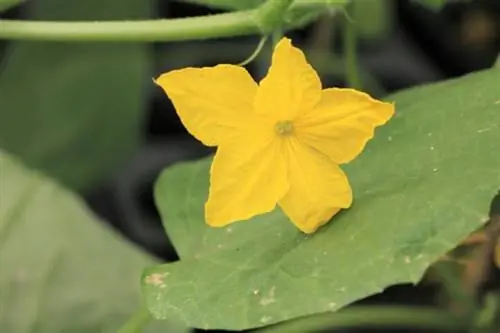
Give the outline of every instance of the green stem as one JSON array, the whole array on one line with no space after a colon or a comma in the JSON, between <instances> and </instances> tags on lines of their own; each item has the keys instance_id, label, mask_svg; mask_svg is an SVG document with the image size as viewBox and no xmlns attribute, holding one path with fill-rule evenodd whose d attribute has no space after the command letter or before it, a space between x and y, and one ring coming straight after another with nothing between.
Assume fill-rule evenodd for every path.
<instances>
[{"instance_id":1,"label":"green stem","mask_svg":"<svg viewBox=\"0 0 500 333\"><path fill-rule=\"evenodd\" d=\"M276 28L272 33L271 35L273 50L276 46L284 36L284 32L283 29Z\"/></svg>"},{"instance_id":2,"label":"green stem","mask_svg":"<svg viewBox=\"0 0 500 333\"><path fill-rule=\"evenodd\" d=\"M456 332L460 331L467 324L463 318L459 318L447 312L438 309L418 307L374 306L356 306L334 313L322 314L295 320L281 324L270 326L259 330L260 333L295 333L310 332L328 329L363 327L376 328L406 328L429 330L442 330Z\"/></svg>"},{"instance_id":3,"label":"green stem","mask_svg":"<svg viewBox=\"0 0 500 333\"><path fill-rule=\"evenodd\" d=\"M346 77L348 85L352 88L362 90L362 83L359 74L358 68L357 47L357 34L355 24L347 17L345 18L344 35L344 51L346 62L346 67L347 75ZM349 16L352 3L346 7L346 16Z\"/></svg>"},{"instance_id":4,"label":"green stem","mask_svg":"<svg viewBox=\"0 0 500 333\"><path fill-rule=\"evenodd\" d=\"M330 52L312 51L313 52L306 52L306 56L311 59L315 59L311 62L315 65L318 71L326 75L331 75L339 77L346 77L346 60ZM387 96L387 91L379 81L370 71L360 66L361 72L361 78L364 83L363 87L364 91L375 97L381 98Z\"/></svg>"},{"instance_id":5,"label":"green stem","mask_svg":"<svg viewBox=\"0 0 500 333\"><path fill-rule=\"evenodd\" d=\"M25 21L15 20L0 20L0 39L51 41L109 41L132 42L175 41L202 39L250 34L258 31L254 18L253 11L243 11L232 13L190 18L130 21L74 22Z\"/></svg>"},{"instance_id":6,"label":"green stem","mask_svg":"<svg viewBox=\"0 0 500 333\"><path fill-rule=\"evenodd\" d=\"M259 19L262 31L267 34L271 33L282 25L284 17L284 14L288 9L294 0L269 0L257 9L257 17L261 19Z\"/></svg>"},{"instance_id":7,"label":"green stem","mask_svg":"<svg viewBox=\"0 0 500 333\"><path fill-rule=\"evenodd\" d=\"M125 324L125 325L120 328L117 333L140 333L145 326L151 319L150 313L146 307L142 307L141 309L134 314L130 318Z\"/></svg>"},{"instance_id":8,"label":"green stem","mask_svg":"<svg viewBox=\"0 0 500 333\"><path fill-rule=\"evenodd\" d=\"M352 0L295 0L290 7L294 10L306 8L317 7L321 6L323 7L327 6L336 7L341 7L349 3ZM243 1L239 0L235 0L231 2L227 1L217 2L218 1L210 2L210 7L223 10L234 10L240 8L245 8L239 3ZM207 0L184 0L184 2L191 3L199 5L207 5ZM254 4L250 0L249 5Z\"/></svg>"},{"instance_id":9,"label":"green stem","mask_svg":"<svg viewBox=\"0 0 500 333\"><path fill-rule=\"evenodd\" d=\"M293 0L269 0L261 6L253 10L226 13L208 16L174 19L131 21L72 22L31 21L11 20L0 20L0 39L50 41L104 41L139 42L194 40L245 35L256 33L266 34L271 32L282 23L283 12L287 10Z\"/></svg>"},{"instance_id":10,"label":"green stem","mask_svg":"<svg viewBox=\"0 0 500 333\"><path fill-rule=\"evenodd\" d=\"M268 38L267 36L262 36L259 42L259 43L255 49L249 57L242 62L237 65L241 66L245 66L254 60L260 53L263 49ZM220 51L219 49L219 53L220 55ZM204 52L205 54L205 49Z\"/></svg>"}]
</instances>

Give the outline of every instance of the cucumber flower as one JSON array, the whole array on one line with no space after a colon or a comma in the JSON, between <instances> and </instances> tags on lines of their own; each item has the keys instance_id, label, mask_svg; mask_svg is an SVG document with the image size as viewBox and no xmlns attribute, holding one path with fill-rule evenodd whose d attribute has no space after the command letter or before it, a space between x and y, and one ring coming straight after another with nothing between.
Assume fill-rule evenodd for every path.
<instances>
[{"instance_id":1,"label":"cucumber flower","mask_svg":"<svg viewBox=\"0 0 500 333\"><path fill-rule=\"evenodd\" d=\"M352 160L362 152L367 141L373 137L375 128L387 122L394 113L394 105L376 100L364 93L350 89L323 88L318 75L307 61L302 51L294 47L289 39L284 38L276 45L272 58L272 64L265 78L257 84L243 67L224 64L211 67L179 69L163 74L155 81L169 96L182 122L190 134L207 146L218 146L211 166L209 195L205 207L205 219L209 226L220 227L272 211L278 205L294 224L305 233L313 233L341 210L351 206L353 199L352 191L346 176L339 166Z\"/></svg>"}]
</instances>

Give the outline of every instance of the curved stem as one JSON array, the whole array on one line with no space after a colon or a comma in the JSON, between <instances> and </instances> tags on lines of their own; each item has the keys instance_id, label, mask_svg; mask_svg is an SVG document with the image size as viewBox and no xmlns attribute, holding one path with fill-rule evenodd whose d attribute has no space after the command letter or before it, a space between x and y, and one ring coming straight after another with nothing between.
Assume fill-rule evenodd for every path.
<instances>
[{"instance_id":1,"label":"curved stem","mask_svg":"<svg viewBox=\"0 0 500 333\"><path fill-rule=\"evenodd\" d=\"M429 330L434 329L455 332L460 331L466 324L464 318L459 318L447 312L438 309L418 307L374 306L355 306L335 313L321 314L291 321L261 329L257 332L264 333L296 333L317 331L323 329L351 328L356 327L383 328L404 328L406 327L418 329Z\"/></svg>"},{"instance_id":2,"label":"curved stem","mask_svg":"<svg viewBox=\"0 0 500 333\"><path fill-rule=\"evenodd\" d=\"M281 24L283 15L293 0L269 0L258 8L251 10L187 18L133 21L71 22L0 20L0 39L50 41L97 41L140 42L192 40L245 35L256 33L268 33ZM327 4L329 0L321 0ZM294 22L290 22L291 27Z\"/></svg>"},{"instance_id":3,"label":"curved stem","mask_svg":"<svg viewBox=\"0 0 500 333\"><path fill-rule=\"evenodd\" d=\"M255 59L260 53L264 47L265 44L268 39L268 36L262 36L257 46L250 56L242 62L237 65L240 66L245 66L247 65Z\"/></svg>"},{"instance_id":4,"label":"curved stem","mask_svg":"<svg viewBox=\"0 0 500 333\"><path fill-rule=\"evenodd\" d=\"M142 332L142 330L145 326L151 319L150 313L146 307L143 307L129 318L125 325L120 328L117 333L137 333Z\"/></svg>"}]
</instances>

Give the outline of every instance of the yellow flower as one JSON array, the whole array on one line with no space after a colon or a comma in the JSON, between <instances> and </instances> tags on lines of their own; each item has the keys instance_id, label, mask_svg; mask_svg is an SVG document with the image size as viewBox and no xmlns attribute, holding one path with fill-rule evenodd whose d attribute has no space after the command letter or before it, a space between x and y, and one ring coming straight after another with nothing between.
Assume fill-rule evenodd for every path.
<instances>
[{"instance_id":1,"label":"yellow flower","mask_svg":"<svg viewBox=\"0 0 500 333\"><path fill-rule=\"evenodd\" d=\"M277 203L297 227L305 233L311 233L327 222L342 209L350 207L352 200L352 192L346 176L338 165L349 162L361 153L367 141L373 137L375 127L386 123L394 113L394 104L380 102L363 93L350 89L322 89L319 77L306 60L303 53L292 45L289 39L283 38L275 48L270 69L266 76L258 85L243 67L231 65L220 65L213 67L180 69L163 74L155 81L170 97L184 126L195 137L207 146L218 146L211 169L209 197L205 205L206 222L211 226L219 227L272 211Z\"/></svg>"}]
</instances>

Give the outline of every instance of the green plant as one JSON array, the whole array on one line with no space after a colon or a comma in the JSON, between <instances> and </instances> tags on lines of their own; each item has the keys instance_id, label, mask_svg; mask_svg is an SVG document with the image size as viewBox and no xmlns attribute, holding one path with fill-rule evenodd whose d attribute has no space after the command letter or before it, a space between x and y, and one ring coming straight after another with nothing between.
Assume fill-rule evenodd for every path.
<instances>
[{"instance_id":1,"label":"green plant","mask_svg":"<svg viewBox=\"0 0 500 333\"><path fill-rule=\"evenodd\" d=\"M96 175L110 171L112 160L95 161L96 149L116 150L119 158L139 142L141 96L137 93L149 67L149 52L140 42L194 40L255 34L276 40L289 30L317 20L321 15L332 15L345 23L344 71L350 86L368 90L368 74L360 71L356 58L356 21L348 18L353 0L191 0L187 1L231 11L223 14L168 20L74 22L54 21L0 20L0 39L16 40L6 71L0 73L0 150L0 168L0 332L115 332L136 308L141 308L118 332L123 333L172 329L181 332L188 327L241 330L256 328L263 332L304 332L337 327L402 327L492 333L497 329L500 315L498 293L479 298L483 268L459 273L454 265L443 264L441 259L467 239L470 234L484 228L485 241L476 250L479 263L487 264L499 234L500 212L488 208L500 186L500 155L496 153L500 140L500 69L494 68L451 80L413 88L383 98L396 103L397 116L380 130L359 159L345 167L355 192L355 205L315 234L306 236L294 228L279 211L218 230L204 224L203 206L208 194L211 157L168 167L155 183L155 199L166 230L181 259L176 263L160 264L95 224L92 216L77 197L47 177L22 165L38 168L71 187L80 189L90 185ZM380 292L391 285L420 282L429 268L440 283L450 306L425 308L349 306L354 302ZM87 131L82 125L90 112L104 111L109 108L127 113L118 139L109 136L112 118L99 124L89 121ZM89 75L86 82L77 82L82 98L92 103L76 102L64 95L73 71L86 71L87 67L102 66L102 75ZM23 80L29 73L39 80L56 80L50 99L23 100L22 89L38 90L36 82ZM149 9L142 1L130 1L119 14L114 7L102 11L101 20L135 15L146 16ZM39 117L45 121L32 124L35 135L19 139L18 130L22 117ZM92 62L68 62L68 67L53 73L50 64L58 64L81 52L92 53ZM90 3L67 9L71 19L89 19L80 15ZM29 41L65 41L73 44L52 44L49 50ZM46 145L33 152L30 142L45 137ZM82 161L70 166L58 162L73 155ZM97 94L109 88L121 91L112 98ZM51 137L54 122L69 129ZM22 1L0 1L0 11ZM36 12L42 17L51 17L42 5ZM424 2L440 9L445 0ZM26 111L18 118L12 117L16 107ZM140 278L142 270L142 303L140 299ZM29 57L32 66L23 67ZM266 57L263 42L259 49ZM320 63L322 55L314 55Z\"/></svg>"}]
</instances>

